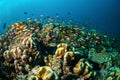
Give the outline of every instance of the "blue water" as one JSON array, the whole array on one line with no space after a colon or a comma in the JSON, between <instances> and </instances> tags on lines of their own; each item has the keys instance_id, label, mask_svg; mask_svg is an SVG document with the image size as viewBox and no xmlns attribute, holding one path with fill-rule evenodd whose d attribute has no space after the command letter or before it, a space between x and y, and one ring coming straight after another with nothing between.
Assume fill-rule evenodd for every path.
<instances>
[{"instance_id":1,"label":"blue water","mask_svg":"<svg viewBox=\"0 0 120 80\"><path fill-rule=\"evenodd\" d=\"M120 0L33 0L0 0L0 33L2 33L6 30L4 29L3 28L3 24L6 23L9 25L17 21L24 20L25 20L28 18L35 18L39 19L40 15L51 16L56 16L56 12L59 15L60 19L66 21L70 19L71 19L77 24L82 25L86 25L90 28L93 28L100 32L108 33L111 35L118 36L119 38L120 34ZM25 16L24 12L28 12L27 13ZM67 14L70 13L69 15Z\"/></svg>"}]
</instances>

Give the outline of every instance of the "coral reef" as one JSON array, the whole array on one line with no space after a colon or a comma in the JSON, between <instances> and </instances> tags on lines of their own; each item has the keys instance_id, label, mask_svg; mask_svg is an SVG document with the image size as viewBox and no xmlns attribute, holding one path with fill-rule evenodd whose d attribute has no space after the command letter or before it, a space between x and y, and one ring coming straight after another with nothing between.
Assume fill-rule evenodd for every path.
<instances>
[{"instance_id":1,"label":"coral reef","mask_svg":"<svg viewBox=\"0 0 120 80\"><path fill-rule=\"evenodd\" d=\"M53 55L49 55L49 56L44 58L44 60L47 66L50 66L57 74L57 76L58 74L60 78L64 80L64 79L67 80L65 79L70 79L69 77L71 76L72 78L72 76L76 79L80 79L78 78L85 79L89 79L87 78L95 77L96 75L96 71L93 70L93 66L86 60L85 62L83 59L80 59L81 56L80 56L79 52L66 51L68 50L67 49L68 45L64 43L59 44L57 45L57 49L54 55L52 56Z\"/></svg>"},{"instance_id":2,"label":"coral reef","mask_svg":"<svg viewBox=\"0 0 120 80\"><path fill-rule=\"evenodd\" d=\"M99 33L95 30L88 30L84 27L79 27L74 25L61 23L49 23L41 24L41 22L37 21L33 21L30 19L26 20L28 21L22 21L11 24L7 30L4 34L0 36L0 79L5 80L58 80L119 80L120 69L119 68L120 64L119 59L119 52L120 46L119 41L115 38L111 38L105 34L101 34Z\"/></svg>"}]
</instances>

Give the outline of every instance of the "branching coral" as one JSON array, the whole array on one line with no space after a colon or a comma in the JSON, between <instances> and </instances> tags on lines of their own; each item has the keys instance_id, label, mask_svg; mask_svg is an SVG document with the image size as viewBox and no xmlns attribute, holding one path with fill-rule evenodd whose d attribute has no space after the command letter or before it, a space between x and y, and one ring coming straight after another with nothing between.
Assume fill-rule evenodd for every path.
<instances>
[{"instance_id":1,"label":"branching coral","mask_svg":"<svg viewBox=\"0 0 120 80\"><path fill-rule=\"evenodd\" d=\"M14 66L16 72L20 74L29 72L30 68L35 65L32 65L36 63L33 63L33 61L39 62L36 60L41 58L41 57L40 53L37 51L35 43L31 37L29 36L24 38L22 37L20 38L18 37L16 38L17 41L14 41L18 43L11 44L8 51L7 49L4 53L4 56L5 60L6 60L4 65L7 66L6 63L6 62L11 65ZM18 38L20 39L18 40L17 39ZM13 45L15 46L11 46ZM30 64L31 62L32 64ZM19 44L20 43L22 44ZM34 57L34 60L33 59Z\"/></svg>"},{"instance_id":2,"label":"branching coral","mask_svg":"<svg viewBox=\"0 0 120 80\"><path fill-rule=\"evenodd\" d=\"M21 47L22 45L23 47L32 49L35 48L35 44L32 38L33 37L28 36L26 37L25 37L21 43Z\"/></svg>"}]
</instances>

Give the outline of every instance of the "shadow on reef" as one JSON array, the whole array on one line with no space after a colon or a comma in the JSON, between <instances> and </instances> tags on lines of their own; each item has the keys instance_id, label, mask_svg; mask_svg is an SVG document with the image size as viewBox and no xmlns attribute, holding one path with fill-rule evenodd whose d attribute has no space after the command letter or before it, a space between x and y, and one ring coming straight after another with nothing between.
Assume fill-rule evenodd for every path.
<instances>
[{"instance_id":1,"label":"shadow on reef","mask_svg":"<svg viewBox=\"0 0 120 80\"><path fill-rule=\"evenodd\" d=\"M1 74L0 75L0 79L5 80L11 79L12 80L119 80L120 78L120 66L119 68L120 63L119 61L120 57L118 53L118 52L120 48L119 41L115 38L111 38L104 34L97 33L96 30L88 30L87 31L85 27L80 27L68 24L58 23L50 23L42 24L38 21L35 21L30 20L26 21L22 21L11 24L7 31L1 36L0 37L0 70Z\"/></svg>"}]
</instances>

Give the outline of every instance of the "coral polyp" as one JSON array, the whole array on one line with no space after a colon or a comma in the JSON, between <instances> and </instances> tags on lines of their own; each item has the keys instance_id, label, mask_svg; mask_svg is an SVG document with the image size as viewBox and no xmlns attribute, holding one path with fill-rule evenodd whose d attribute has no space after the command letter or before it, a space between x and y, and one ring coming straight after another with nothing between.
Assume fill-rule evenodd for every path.
<instances>
[{"instance_id":1,"label":"coral polyp","mask_svg":"<svg viewBox=\"0 0 120 80\"><path fill-rule=\"evenodd\" d=\"M21 80L110 80L115 79L119 80L119 71L120 71L118 58L120 46L118 42L119 42L116 38L112 38L105 34L100 34L99 32L98 34L96 30L88 30L87 31L85 27L80 27L68 24L58 23L49 23L41 24L41 22L37 21L27 20L29 21L22 21L11 24L7 30L4 34L0 36L0 79Z\"/></svg>"}]
</instances>

